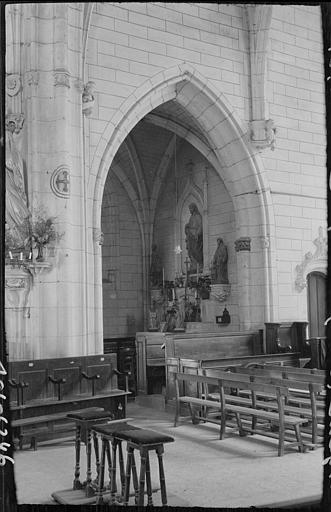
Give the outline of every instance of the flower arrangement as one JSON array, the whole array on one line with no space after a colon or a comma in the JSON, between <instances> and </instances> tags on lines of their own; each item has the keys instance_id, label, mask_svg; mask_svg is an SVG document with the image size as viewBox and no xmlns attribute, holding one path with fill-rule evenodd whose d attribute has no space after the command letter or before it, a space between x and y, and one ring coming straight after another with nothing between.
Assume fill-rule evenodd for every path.
<instances>
[{"instance_id":1,"label":"flower arrangement","mask_svg":"<svg viewBox=\"0 0 331 512\"><path fill-rule=\"evenodd\" d=\"M56 217L52 216L48 216L44 210L39 210L31 221L30 223L31 235L31 239L35 246L38 250L38 254L36 260L43 261L43 251L44 247L52 242L58 242L62 237L64 233L58 233L55 226Z\"/></svg>"},{"instance_id":2,"label":"flower arrangement","mask_svg":"<svg viewBox=\"0 0 331 512\"><path fill-rule=\"evenodd\" d=\"M36 259L38 261L43 261L44 259L43 253L44 247L52 242L58 242L62 237L64 233L59 233L56 229L55 222L57 217L49 216L45 209L40 207L34 211L33 215L28 218L19 226L17 226L15 230L7 228L5 234L5 247L11 258L11 251L16 252L18 251L31 252L33 247L37 247L38 253Z\"/></svg>"}]
</instances>

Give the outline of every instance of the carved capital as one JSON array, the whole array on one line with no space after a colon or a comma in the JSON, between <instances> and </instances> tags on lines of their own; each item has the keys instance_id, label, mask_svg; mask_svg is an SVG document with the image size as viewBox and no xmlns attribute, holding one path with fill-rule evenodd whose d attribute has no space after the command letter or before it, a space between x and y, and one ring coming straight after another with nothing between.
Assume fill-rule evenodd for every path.
<instances>
[{"instance_id":1,"label":"carved capital","mask_svg":"<svg viewBox=\"0 0 331 512\"><path fill-rule=\"evenodd\" d=\"M242 237L235 241L235 248L236 252L246 251L250 251L251 249L251 238L247 237Z\"/></svg>"},{"instance_id":2,"label":"carved capital","mask_svg":"<svg viewBox=\"0 0 331 512\"><path fill-rule=\"evenodd\" d=\"M70 74L68 71L64 70L55 70L54 73L54 86L60 86L70 88L70 83L69 78L70 80Z\"/></svg>"},{"instance_id":3,"label":"carved capital","mask_svg":"<svg viewBox=\"0 0 331 512\"><path fill-rule=\"evenodd\" d=\"M306 253L302 262L296 266L295 270L297 275L295 281L295 287L298 292L301 292L307 285L307 276L309 272L313 270L320 261L326 269L327 259L327 238L323 236L323 229L320 225L318 232L318 236L313 242L316 248L314 253L310 252Z\"/></svg>"},{"instance_id":4,"label":"carved capital","mask_svg":"<svg viewBox=\"0 0 331 512\"><path fill-rule=\"evenodd\" d=\"M6 91L7 95L11 96L11 97L16 95L21 89L21 79L19 74L10 74L6 76L5 83Z\"/></svg>"},{"instance_id":5,"label":"carved capital","mask_svg":"<svg viewBox=\"0 0 331 512\"><path fill-rule=\"evenodd\" d=\"M24 122L25 119L24 114L19 113L8 113L10 114L6 114L5 122L5 126L7 130L13 131L17 134L20 132L23 126ZM12 130L13 124L14 126L14 130Z\"/></svg>"},{"instance_id":6,"label":"carved capital","mask_svg":"<svg viewBox=\"0 0 331 512\"><path fill-rule=\"evenodd\" d=\"M275 149L276 135L276 128L273 120L271 119L266 120L255 120L251 121L250 126L250 136L251 142L255 145L257 149L262 150L266 148L270 147L271 151Z\"/></svg>"},{"instance_id":7,"label":"carved capital","mask_svg":"<svg viewBox=\"0 0 331 512\"><path fill-rule=\"evenodd\" d=\"M37 86L39 82L39 72L35 71L30 71L26 73L24 77L25 85L30 86Z\"/></svg>"}]
</instances>

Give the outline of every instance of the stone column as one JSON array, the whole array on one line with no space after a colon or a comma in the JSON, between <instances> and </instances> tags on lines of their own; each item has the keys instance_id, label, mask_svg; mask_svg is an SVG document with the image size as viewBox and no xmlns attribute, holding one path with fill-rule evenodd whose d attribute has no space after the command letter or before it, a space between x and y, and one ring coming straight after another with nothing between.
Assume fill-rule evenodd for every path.
<instances>
[{"instance_id":1,"label":"stone column","mask_svg":"<svg viewBox=\"0 0 331 512\"><path fill-rule=\"evenodd\" d=\"M251 240L249 237L241 237L235 241L235 249L237 253L238 277L238 290L239 312L240 330L245 330L249 329L251 325L250 302L250 262Z\"/></svg>"},{"instance_id":2,"label":"stone column","mask_svg":"<svg viewBox=\"0 0 331 512\"><path fill-rule=\"evenodd\" d=\"M64 235L52 254L53 270L41 275L32 292L31 301L31 320L35 342L39 346L38 357L59 357L87 354L86 287L87 274L86 255L86 244L85 179L83 161L82 134L83 118L82 111L81 48L83 20L81 4L60 3L56 4L36 3L23 5L25 25L22 66L24 81L23 99L26 122L26 157L30 203L32 210L40 206L46 208L48 215L57 217L57 230ZM101 352L101 347L94 351Z\"/></svg>"}]
</instances>

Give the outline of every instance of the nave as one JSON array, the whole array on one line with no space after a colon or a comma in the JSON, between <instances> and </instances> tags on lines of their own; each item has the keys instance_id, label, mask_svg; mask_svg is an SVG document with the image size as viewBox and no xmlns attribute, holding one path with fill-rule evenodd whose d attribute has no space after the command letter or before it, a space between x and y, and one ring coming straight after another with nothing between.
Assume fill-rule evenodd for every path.
<instances>
[{"instance_id":1,"label":"nave","mask_svg":"<svg viewBox=\"0 0 331 512\"><path fill-rule=\"evenodd\" d=\"M301 503L318 502L322 493L322 469L323 447L304 453L299 453L296 448L286 450L284 457L277 457L277 441L256 436L239 437L237 432L228 431L224 439L219 441L219 429L217 425L207 424L194 425L190 422L181 422L177 428L173 427L173 413L164 411L162 395L150 395L128 402L127 417L132 418L131 423L137 426L154 430L174 437L176 442L165 445L164 463L168 500L168 505L174 507L227 507L231 508L256 506L261 507L271 505L273 509L288 502ZM42 504L55 504L51 497L52 493L71 487L74 473L74 437L64 440L50 441L39 444L37 452L27 449L15 452L15 474L19 504L27 503ZM151 456L152 485L157 484L157 463ZM153 502L155 506L161 505L160 491L153 493ZM81 470L83 476L86 469L86 459L83 455Z\"/></svg>"}]
</instances>

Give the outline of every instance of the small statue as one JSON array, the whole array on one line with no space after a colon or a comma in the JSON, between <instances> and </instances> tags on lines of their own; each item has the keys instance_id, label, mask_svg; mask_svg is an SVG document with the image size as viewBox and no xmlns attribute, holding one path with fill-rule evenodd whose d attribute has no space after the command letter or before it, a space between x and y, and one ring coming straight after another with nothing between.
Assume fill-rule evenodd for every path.
<instances>
[{"instance_id":1,"label":"small statue","mask_svg":"<svg viewBox=\"0 0 331 512\"><path fill-rule=\"evenodd\" d=\"M227 248L224 243L222 238L218 238L217 241L218 245L212 262L211 271L211 279L213 284L229 284L228 277L228 272L227 268L228 258L228 253Z\"/></svg>"},{"instance_id":2,"label":"small statue","mask_svg":"<svg viewBox=\"0 0 331 512\"><path fill-rule=\"evenodd\" d=\"M221 317L222 321L222 324L229 324L231 322L231 318L229 312L225 306L223 313Z\"/></svg>"},{"instance_id":3,"label":"small statue","mask_svg":"<svg viewBox=\"0 0 331 512\"><path fill-rule=\"evenodd\" d=\"M6 137L5 160L6 184L6 223L12 234L17 240L23 247L26 241L20 230L24 223L29 221L31 215L29 210L25 186L23 159L14 139L14 135L19 133L24 122L24 118L14 114L9 114L6 118L6 128L5 133Z\"/></svg>"},{"instance_id":4,"label":"small statue","mask_svg":"<svg viewBox=\"0 0 331 512\"><path fill-rule=\"evenodd\" d=\"M161 286L162 284L163 278L163 274L162 263L159 255L157 249L157 245L153 243L152 248L151 262L150 273L150 284L152 288L157 288Z\"/></svg>"},{"instance_id":5,"label":"small statue","mask_svg":"<svg viewBox=\"0 0 331 512\"><path fill-rule=\"evenodd\" d=\"M191 271L197 269L198 264L201 268L203 265L203 228L202 217L195 203L191 203L189 206L191 216L188 222L185 226L186 244L188 255L191 262Z\"/></svg>"}]
</instances>

